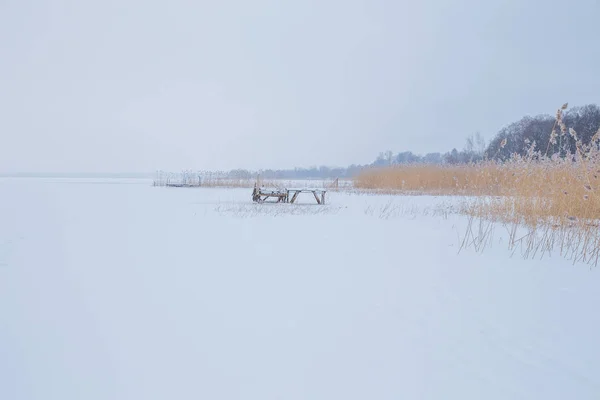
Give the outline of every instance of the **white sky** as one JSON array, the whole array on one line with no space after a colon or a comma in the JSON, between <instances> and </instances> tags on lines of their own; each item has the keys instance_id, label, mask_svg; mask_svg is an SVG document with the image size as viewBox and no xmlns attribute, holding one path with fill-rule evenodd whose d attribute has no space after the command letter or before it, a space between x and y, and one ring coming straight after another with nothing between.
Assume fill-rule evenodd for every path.
<instances>
[{"instance_id":1,"label":"white sky","mask_svg":"<svg viewBox=\"0 0 600 400\"><path fill-rule=\"evenodd\" d=\"M479 130L488 140L503 126L527 114L550 113L567 100L573 105L597 103L600 92L599 2L595 0L555 1L460 1L303 0L165 1L119 0L88 1L42 0L0 0L0 172L150 172L155 170L306 167L312 165L344 166L371 162L380 151L445 151L463 146L465 137Z\"/></svg>"}]
</instances>

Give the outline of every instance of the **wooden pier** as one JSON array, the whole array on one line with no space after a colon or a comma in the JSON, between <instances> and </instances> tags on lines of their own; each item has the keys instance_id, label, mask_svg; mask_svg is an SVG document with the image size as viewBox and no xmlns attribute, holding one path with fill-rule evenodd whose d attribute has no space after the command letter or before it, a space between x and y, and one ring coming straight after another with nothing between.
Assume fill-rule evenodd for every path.
<instances>
[{"instance_id":1,"label":"wooden pier","mask_svg":"<svg viewBox=\"0 0 600 400\"><path fill-rule=\"evenodd\" d=\"M326 189L301 188L279 189L266 189L255 186L252 195L252 201L259 203L264 203L266 200L271 198L276 199L275 203L295 203L301 193L312 193L317 203L324 206L326 198Z\"/></svg>"}]
</instances>

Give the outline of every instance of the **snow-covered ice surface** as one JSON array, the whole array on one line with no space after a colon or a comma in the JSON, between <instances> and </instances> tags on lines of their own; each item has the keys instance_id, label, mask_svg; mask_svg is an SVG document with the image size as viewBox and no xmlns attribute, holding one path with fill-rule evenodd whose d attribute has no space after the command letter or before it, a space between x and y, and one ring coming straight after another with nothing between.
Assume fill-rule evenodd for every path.
<instances>
[{"instance_id":1,"label":"snow-covered ice surface","mask_svg":"<svg viewBox=\"0 0 600 400\"><path fill-rule=\"evenodd\" d=\"M455 199L428 197L393 197L328 193L328 206L312 205L313 197L299 198L307 204L251 204L249 190L152 188L149 181L4 179L0 181L0 400L129 399L599 399L600 271L555 257L535 261L513 257L501 242L481 253L458 250L467 219L445 211Z\"/></svg>"}]
</instances>

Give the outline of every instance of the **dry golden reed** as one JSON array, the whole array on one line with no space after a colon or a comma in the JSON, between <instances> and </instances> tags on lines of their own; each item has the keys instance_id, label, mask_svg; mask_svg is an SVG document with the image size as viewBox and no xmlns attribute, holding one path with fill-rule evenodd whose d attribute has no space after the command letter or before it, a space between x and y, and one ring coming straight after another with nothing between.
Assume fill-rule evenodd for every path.
<instances>
[{"instance_id":1,"label":"dry golden reed","mask_svg":"<svg viewBox=\"0 0 600 400\"><path fill-rule=\"evenodd\" d=\"M533 151L533 145L525 156L514 155L511 159L505 162L487 161L464 165L399 165L365 170L354 179L355 188L382 190L390 192L479 196L501 196L495 201L501 201L506 209L519 216L526 217L563 217L570 221L577 219L597 219L600 215L600 153L598 146L600 135L600 130L587 146L577 140L576 153L565 157L549 156ZM572 129L565 128L559 113L557 125L561 127L561 134L577 138L577 133ZM484 204L491 204L488 199Z\"/></svg>"},{"instance_id":2,"label":"dry golden reed","mask_svg":"<svg viewBox=\"0 0 600 400\"><path fill-rule=\"evenodd\" d=\"M370 169L364 171L355 178L354 183L355 187L361 189L393 191L412 193L441 194L453 195L457 194L466 195L497 194L506 187L506 183L509 179L506 168L492 163L485 164L461 165L448 166L444 165L414 165L394 166Z\"/></svg>"}]
</instances>

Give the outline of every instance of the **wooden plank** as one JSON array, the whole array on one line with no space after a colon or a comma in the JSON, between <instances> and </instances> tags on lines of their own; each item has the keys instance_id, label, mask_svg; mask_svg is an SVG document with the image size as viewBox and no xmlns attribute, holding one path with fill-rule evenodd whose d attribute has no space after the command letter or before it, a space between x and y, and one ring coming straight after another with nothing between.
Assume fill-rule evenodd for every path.
<instances>
[{"instance_id":1,"label":"wooden plank","mask_svg":"<svg viewBox=\"0 0 600 400\"><path fill-rule=\"evenodd\" d=\"M272 193L262 193L259 195L271 197L285 198L286 196L286 194Z\"/></svg>"},{"instance_id":2,"label":"wooden plank","mask_svg":"<svg viewBox=\"0 0 600 400\"><path fill-rule=\"evenodd\" d=\"M298 192L307 193L311 192L311 193L316 191L317 192L319 193L327 191L325 189L311 188L289 188L288 191Z\"/></svg>"},{"instance_id":3,"label":"wooden plank","mask_svg":"<svg viewBox=\"0 0 600 400\"><path fill-rule=\"evenodd\" d=\"M280 200L281 202L281 196L273 195L272 195L266 194L268 195L264 195L265 199L265 200L269 198L277 198L279 203Z\"/></svg>"}]
</instances>

